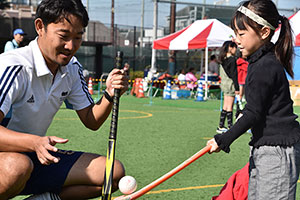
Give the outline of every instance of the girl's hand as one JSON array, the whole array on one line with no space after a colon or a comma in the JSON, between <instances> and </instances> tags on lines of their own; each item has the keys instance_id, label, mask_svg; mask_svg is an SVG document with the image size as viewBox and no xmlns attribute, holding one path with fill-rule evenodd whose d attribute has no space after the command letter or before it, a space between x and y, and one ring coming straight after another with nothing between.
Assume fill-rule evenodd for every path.
<instances>
[{"instance_id":1,"label":"girl's hand","mask_svg":"<svg viewBox=\"0 0 300 200\"><path fill-rule=\"evenodd\" d=\"M207 140L207 145L211 145L211 148L209 152L210 153L216 152L214 153L220 152L221 149L219 147L214 138L212 139L208 141Z\"/></svg>"}]
</instances>

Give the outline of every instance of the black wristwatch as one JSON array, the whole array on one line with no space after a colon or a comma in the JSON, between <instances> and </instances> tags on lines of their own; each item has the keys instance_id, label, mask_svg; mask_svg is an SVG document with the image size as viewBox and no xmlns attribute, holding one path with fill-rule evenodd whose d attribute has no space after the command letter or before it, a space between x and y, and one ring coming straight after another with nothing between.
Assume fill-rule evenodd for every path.
<instances>
[{"instance_id":1,"label":"black wristwatch","mask_svg":"<svg viewBox=\"0 0 300 200\"><path fill-rule=\"evenodd\" d=\"M112 98L106 90L105 89L104 94L105 98L111 103L113 102L113 96Z\"/></svg>"}]
</instances>

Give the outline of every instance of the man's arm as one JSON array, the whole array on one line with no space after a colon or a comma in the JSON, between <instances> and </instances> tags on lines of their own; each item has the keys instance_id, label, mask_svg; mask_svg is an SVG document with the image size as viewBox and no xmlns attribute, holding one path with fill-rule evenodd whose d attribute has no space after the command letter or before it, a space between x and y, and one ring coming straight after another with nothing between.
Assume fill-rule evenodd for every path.
<instances>
[{"instance_id":1,"label":"man's arm","mask_svg":"<svg viewBox=\"0 0 300 200\"><path fill-rule=\"evenodd\" d=\"M92 105L89 106L81 110L78 110L77 113L79 117L83 123L86 127L92 130L97 130L105 121L109 115L111 111L112 107L112 102L110 102L104 95L96 104ZM106 90L108 94L112 97L113 97L114 93L114 89L120 89L122 95L128 88L128 79L126 75L126 70L128 69L124 70L114 69L109 75L106 81Z\"/></svg>"},{"instance_id":2,"label":"man's arm","mask_svg":"<svg viewBox=\"0 0 300 200\"><path fill-rule=\"evenodd\" d=\"M0 151L9 152L36 152L39 160L42 164L47 165L51 163L55 163L59 162L59 158L53 157L48 151L56 152L58 149L54 147L56 143L65 143L68 141L67 139L59 138L55 136L45 136L43 137L31 134L23 133L14 131L6 128L0 125ZM4 116L3 112L0 110L0 122L3 120Z\"/></svg>"},{"instance_id":3,"label":"man's arm","mask_svg":"<svg viewBox=\"0 0 300 200\"><path fill-rule=\"evenodd\" d=\"M103 96L96 104L92 105L81 110L78 110L77 113L80 119L86 127L92 130L98 130L99 128L105 121L109 115L112 107L112 103L111 103Z\"/></svg>"}]
</instances>

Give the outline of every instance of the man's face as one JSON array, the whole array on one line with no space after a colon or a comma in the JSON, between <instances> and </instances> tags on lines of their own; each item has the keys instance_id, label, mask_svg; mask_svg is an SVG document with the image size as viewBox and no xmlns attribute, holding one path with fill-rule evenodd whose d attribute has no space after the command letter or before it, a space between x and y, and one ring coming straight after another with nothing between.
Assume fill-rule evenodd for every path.
<instances>
[{"instance_id":1,"label":"man's face","mask_svg":"<svg viewBox=\"0 0 300 200\"><path fill-rule=\"evenodd\" d=\"M71 14L66 17L68 18L63 18L57 23L50 23L46 28L43 24L41 19L37 19L35 23L37 32L39 36L38 39L38 44L45 59L47 64L48 68L50 68L67 65L72 57L76 52L80 46L82 41L82 36L84 32L84 28L79 18Z\"/></svg>"},{"instance_id":2,"label":"man's face","mask_svg":"<svg viewBox=\"0 0 300 200\"><path fill-rule=\"evenodd\" d=\"M16 34L15 36L14 34L14 38L19 45L23 40L24 38L24 36L20 34Z\"/></svg>"}]
</instances>

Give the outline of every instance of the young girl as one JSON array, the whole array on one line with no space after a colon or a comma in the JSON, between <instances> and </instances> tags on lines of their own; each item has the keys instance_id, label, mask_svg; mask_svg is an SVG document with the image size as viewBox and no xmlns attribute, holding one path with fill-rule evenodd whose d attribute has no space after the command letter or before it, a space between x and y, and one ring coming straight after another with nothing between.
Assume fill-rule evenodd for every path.
<instances>
[{"instance_id":1,"label":"young girl","mask_svg":"<svg viewBox=\"0 0 300 200\"><path fill-rule=\"evenodd\" d=\"M237 36L236 41L244 56L246 56L249 63L245 89L245 94L247 103L243 111L243 116L226 133L215 135L213 139L206 143L212 146L211 152L217 152L222 150L228 153L230 144L236 139L250 128L253 135L249 144L251 148L249 172L250 173L248 198L249 200L284 199L295 199L296 189L300 166L300 129L299 124L296 120L297 116L293 112L293 103L290 97L289 84L285 72L293 77L292 62L293 50L291 28L288 19L279 14L275 5L271 0L253 0L244 2L235 14L232 20L232 26ZM275 45L270 42L275 30L281 23L281 30L279 38Z\"/></svg>"},{"instance_id":2,"label":"young girl","mask_svg":"<svg viewBox=\"0 0 300 200\"><path fill-rule=\"evenodd\" d=\"M227 129L224 125L227 117L227 122L229 130L232 127L233 123L233 107L234 103L235 95L239 93L239 87L237 73L237 68L235 55L236 53L237 47L236 43L235 43L231 41L227 41L225 42L224 42L220 51L219 58L221 65L220 69L221 85L221 89L224 95L224 99L223 108L220 114L220 118L219 125L216 131L218 133L222 133L227 131Z\"/></svg>"}]
</instances>

